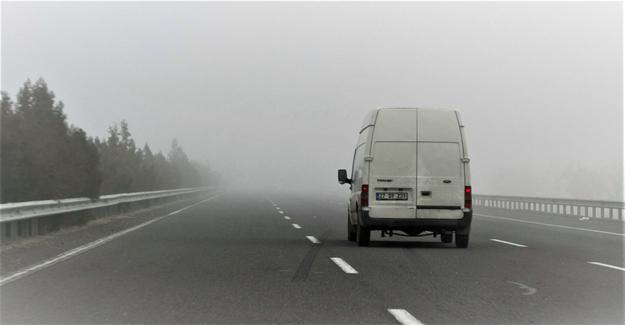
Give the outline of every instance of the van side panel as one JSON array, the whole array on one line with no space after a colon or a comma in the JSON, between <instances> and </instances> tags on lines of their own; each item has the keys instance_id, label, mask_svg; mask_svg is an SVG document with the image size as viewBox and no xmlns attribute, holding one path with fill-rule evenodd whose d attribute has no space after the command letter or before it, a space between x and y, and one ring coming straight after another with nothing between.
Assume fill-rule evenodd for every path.
<instances>
[{"instance_id":1,"label":"van side panel","mask_svg":"<svg viewBox=\"0 0 625 325\"><path fill-rule=\"evenodd\" d=\"M368 179L369 167L368 163L363 159L369 153L368 146L370 136L373 130L373 126L368 126L361 131L359 135L354 153L352 167L352 182L351 187L352 189L350 203L351 219L354 224L357 222L357 218L358 204L361 192L361 188L362 184L367 184Z\"/></svg>"},{"instance_id":2,"label":"van side panel","mask_svg":"<svg viewBox=\"0 0 625 325\"><path fill-rule=\"evenodd\" d=\"M466 161L463 165L464 170L465 184L467 186L471 186L470 166L468 149L466 136L465 135L464 125L460 116L460 112L455 111L458 122L460 129L462 144L462 157L466 159Z\"/></svg>"}]
</instances>

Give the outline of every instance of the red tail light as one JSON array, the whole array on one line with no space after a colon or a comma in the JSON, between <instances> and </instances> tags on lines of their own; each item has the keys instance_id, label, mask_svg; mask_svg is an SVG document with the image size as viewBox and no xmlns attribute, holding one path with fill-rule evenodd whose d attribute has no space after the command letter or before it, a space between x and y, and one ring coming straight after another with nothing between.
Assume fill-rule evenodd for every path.
<instances>
[{"instance_id":1,"label":"red tail light","mask_svg":"<svg viewBox=\"0 0 625 325\"><path fill-rule=\"evenodd\" d=\"M465 208L471 209L472 207L472 193L471 186L465 186L465 197L464 195L465 201Z\"/></svg>"},{"instance_id":2,"label":"red tail light","mask_svg":"<svg viewBox=\"0 0 625 325\"><path fill-rule=\"evenodd\" d=\"M368 207L369 199L369 188L367 184L363 184L361 188L361 207Z\"/></svg>"}]
</instances>

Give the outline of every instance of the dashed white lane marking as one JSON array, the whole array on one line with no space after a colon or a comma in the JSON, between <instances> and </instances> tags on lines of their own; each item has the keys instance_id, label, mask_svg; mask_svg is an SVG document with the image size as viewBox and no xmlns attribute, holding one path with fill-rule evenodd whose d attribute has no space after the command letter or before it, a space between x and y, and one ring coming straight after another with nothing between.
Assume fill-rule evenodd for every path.
<instances>
[{"instance_id":1,"label":"dashed white lane marking","mask_svg":"<svg viewBox=\"0 0 625 325\"><path fill-rule=\"evenodd\" d=\"M288 216L284 216L284 219L286 220L290 220L292 219Z\"/></svg>"},{"instance_id":2,"label":"dashed white lane marking","mask_svg":"<svg viewBox=\"0 0 625 325\"><path fill-rule=\"evenodd\" d=\"M81 246L75 248L65 252L51 259L45 261L39 264L33 265L0 279L0 286L29 275L80 254L97 247L124 235L156 222L171 215L176 214L182 211L215 198L221 194L217 194L209 198L193 204L166 215L162 216L156 218L127 229L102 238Z\"/></svg>"},{"instance_id":3,"label":"dashed white lane marking","mask_svg":"<svg viewBox=\"0 0 625 325\"><path fill-rule=\"evenodd\" d=\"M411 325L422 325L423 323L421 322L407 311L403 309L387 309L390 314L393 315L398 322L404 325L410 324Z\"/></svg>"},{"instance_id":4,"label":"dashed white lane marking","mask_svg":"<svg viewBox=\"0 0 625 325\"><path fill-rule=\"evenodd\" d=\"M346 273L349 274L356 274L358 273L354 268L341 258L339 257L331 257L330 259Z\"/></svg>"},{"instance_id":5,"label":"dashed white lane marking","mask_svg":"<svg viewBox=\"0 0 625 325\"><path fill-rule=\"evenodd\" d=\"M488 218L499 219L518 222L523 223L540 225L553 227L566 229L583 231L599 233L620 236L625 237L625 234L605 231L576 227L560 225L551 224L531 221L521 220L513 218L502 217L486 215L482 214L473 214L475 215Z\"/></svg>"},{"instance_id":6,"label":"dashed white lane marking","mask_svg":"<svg viewBox=\"0 0 625 325\"><path fill-rule=\"evenodd\" d=\"M284 211L277 211L281 214L284 214Z\"/></svg>"},{"instance_id":7,"label":"dashed white lane marking","mask_svg":"<svg viewBox=\"0 0 625 325\"><path fill-rule=\"evenodd\" d=\"M601 266L618 270L623 271L625 271L625 268L608 264L597 262L592 262L590 261L587 263L591 264Z\"/></svg>"},{"instance_id":8,"label":"dashed white lane marking","mask_svg":"<svg viewBox=\"0 0 625 325\"><path fill-rule=\"evenodd\" d=\"M525 245L519 244L511 242L501 240L497 239L489 239L492 241L497 242L514 246L519 247L528 247Z\"/></svg>"},{"instance_id":9,"label":"dashed white lane marking","mask_svg":"<svg viewBox=\"0 0 625 325\"><path fill-rule=\"evenodd\" d=\"M276 210L280 210L281 209L277 206L275 206Z\"/></svg>"},{"instance_id":10,"label":"dashed white lane marking","mask_svg":"<svg viewBox=\"0 0 625 325\"><path fill-rule=\"evenodd\" d=\"M295 223L293 223L292 226L297 229L301 229L301 226Z\"/></svg>"},{"instance_id":11,"label":"dashed white lane marking","mask_svg":"<svg viewBox=\"0 0 625 325\"><path fill-rule=\"evenodd\" d=\"M312 236L306 236L306 238L314 244L319 244L320 242L316 237Z\"/></svg>"}]
</instances>

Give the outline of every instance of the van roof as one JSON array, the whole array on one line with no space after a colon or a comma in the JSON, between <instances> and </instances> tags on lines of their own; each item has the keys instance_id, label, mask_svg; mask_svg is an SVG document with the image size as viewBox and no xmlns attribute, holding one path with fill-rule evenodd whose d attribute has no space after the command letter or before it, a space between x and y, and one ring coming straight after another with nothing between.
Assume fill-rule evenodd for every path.
<instances>
[{"instance_id":1,"label":"van roof","mask_svg":"<svg viewBox=\"0 0 625 325\"><path fill-rule=\"evenodd\" d=\"M365 118L361 131L371 125L376 125L375 138L379 141L396 140L403 139L403 141L416 141L417 137L419 141L450 142L461 142L461 136L459 127L462 127L458 111L450 109L414 108L392 108L388 107L370 111Z\"/></svg>"},{"instance_id":2,"label":"van roof","mask_svg":"<svg viewBox=\"0 0 625 325\"><path fill-rule=\"evenodd\" d=\"M367 127L375 124L377 117L377 115L380 110L393 109L419 110L434 111L454 111L458 114L458 111L453 109L437 108L414 107L382 107L376 109L370 110L366 115L362 124L360 132Z\"/></svg>"}]
</instances>

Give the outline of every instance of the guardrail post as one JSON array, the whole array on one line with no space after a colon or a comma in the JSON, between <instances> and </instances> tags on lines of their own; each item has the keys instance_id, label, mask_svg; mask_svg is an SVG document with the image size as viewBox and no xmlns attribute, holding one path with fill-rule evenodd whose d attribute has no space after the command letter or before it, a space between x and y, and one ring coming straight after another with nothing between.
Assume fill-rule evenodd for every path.
<instances>
[{"instance_id":1,"label":"guardrail post","mask_svg":"<svg viewBox=\"0 0 625 325\"><path fill-rule=\"evenodd\" d=\"M30 222L30 231L28 235L31 236L37 235L39 231L38 228L38 221L40 221L36 218L34 218L29 220Z\"/></svg>"}]
</instances>

